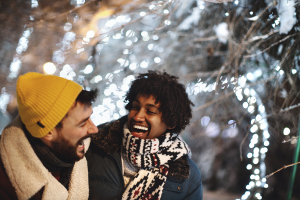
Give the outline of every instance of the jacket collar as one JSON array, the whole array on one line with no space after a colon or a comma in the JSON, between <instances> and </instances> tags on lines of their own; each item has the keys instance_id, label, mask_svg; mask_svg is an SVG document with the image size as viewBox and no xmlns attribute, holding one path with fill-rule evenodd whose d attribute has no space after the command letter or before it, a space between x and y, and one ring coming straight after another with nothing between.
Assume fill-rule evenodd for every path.
<instances>
[{"instance_id":1,"label":"jacket collar","mask_svg":"<svg viewBox=\"0 0 300 200\"><path fill-rule=\"evenodd\" d=\"M26 137L22 128L22 123L19 115L13 122L6 127L2 133L0 143L0 155L6 172L14 188L19 199L29 199L43 188L43 200L50 199L88 199L89 188L88 187L88 175L87 162L85 158L75 163L70 180L69 191L60 183L52 175L43 165L35 153Z\"/></svg>"},{"instance_id":2,"label":"jacket collar","mask_svg":"<svg viewBox=\"0 0 300 200\"><path fill-rule=\"evenodd\" d=\"M127 115L126 115L115 121L99 125L98 128L98 133L91 136L93 142L99 147L109 154L120 151L122 143L123 129L124 124L127 122ZM188 158L189 157L185 156L171 163L170 162L168 177L170 177L178 179L187 179L189 176L190 171L190 167L188 162Z\"/></svg>"}]
</instances>

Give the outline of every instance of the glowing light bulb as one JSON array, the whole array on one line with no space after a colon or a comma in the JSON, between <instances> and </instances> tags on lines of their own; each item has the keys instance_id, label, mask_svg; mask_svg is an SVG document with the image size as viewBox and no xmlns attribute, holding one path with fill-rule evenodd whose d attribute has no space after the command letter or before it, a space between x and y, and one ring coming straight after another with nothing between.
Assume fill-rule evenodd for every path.
<instances>
[{"instance_id":1,"label":"glowing light bulb","mask_svg":"<svg viewBox=\"0 0 300 200\"><path fill-rule=\"evenodd\" d=\"M50 62L48 62L43 65L43 69L45 74L50 74L50 75L54 74L56 70L56 65L55 67L54 63Z\"/></svg>"},{"instance_id":2,"label":"glowing light bulb","mask_svg":"<svg viewBox=\"0 0 300 200\"><path fill-rule=\"evenodd\" d=\"M87 32L86 36L89 38L93 38L95 36L95 32L92 30L91 30Z\"/></svg>"},{"instance_id":3,"label":"glowing light bulb","mask_svg":"<svg viewBox=\"0 0 300 200\"><path fill-rule=\"evenodd\" d=\"M253 161L254 164L258 164L259 160L258 158L254 158Z\"/></svg>"},{"instance_id":4,"label":"glowing light bulb","mask_svg":"<svg viewBox=\"0 0 300 200\"><path fill-rule=\"evenodd\" d=\"M283 131L284 136L285 135L289 135L290 133L290 129L287 127L285 127Z\"/></svg>"}]
</instances>

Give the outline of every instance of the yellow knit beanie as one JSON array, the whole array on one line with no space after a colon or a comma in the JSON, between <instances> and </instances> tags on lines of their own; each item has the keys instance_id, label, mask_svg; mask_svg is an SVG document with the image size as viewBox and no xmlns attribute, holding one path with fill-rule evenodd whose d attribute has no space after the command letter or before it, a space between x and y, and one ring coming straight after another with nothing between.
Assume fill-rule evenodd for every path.
<instances>
[{"instance_id":1,"label":"yellow knit beanie","mask_svg":"<svg viewBox=\"0 0 300 200\"><path fill-rule=\"evenodd\" d=\"M51 75L45 75L33 72L30 72L23 75L18 78L16 89L17 91L17 100L19 109L19 113L22 121L32 136L39 138L43 137L59 123L67 113L83 88L78 84L72 81L57 76Z\"/></svg>"}]
</instances>

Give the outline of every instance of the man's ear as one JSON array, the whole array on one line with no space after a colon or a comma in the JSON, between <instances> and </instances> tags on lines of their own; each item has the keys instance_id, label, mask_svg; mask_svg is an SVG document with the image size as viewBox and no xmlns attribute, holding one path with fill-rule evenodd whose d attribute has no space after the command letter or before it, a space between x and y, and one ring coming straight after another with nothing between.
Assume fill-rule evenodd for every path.
<instances>
[{"instance_id":1,"label":"man's ear","mask_svg":"<svg viewBox=\"0 0 300 200\"><path fill-rule=\"evenodd\" d=\"M54 137L56 130L54 127L51 131L50 129L50 133L49 131L44 137L40 138L44 143L47 143L52 141Z\"/></svg>"},{"instance_id":2,"label":"man's ear","mask_svg":"<svg viewBox=\"0 0 300 200\"><path fill-rule=\"evenodd\" d=\"M53 134L50 132L45 136L42 138L47 141L51 141L53 138Z\"/></svg>"}]
</instances>

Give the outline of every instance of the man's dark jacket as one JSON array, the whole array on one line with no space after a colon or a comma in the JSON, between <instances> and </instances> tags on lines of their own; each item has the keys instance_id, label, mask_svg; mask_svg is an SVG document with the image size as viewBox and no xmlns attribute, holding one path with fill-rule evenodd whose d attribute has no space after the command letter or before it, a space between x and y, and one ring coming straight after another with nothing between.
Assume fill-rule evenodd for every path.
<instances>
[{"instance_id":1,"label":"man's dark jacket","mask_svg":"<svg viewBox=\"0 0 300 200\"><path fill-rule=\"evenodd\" d=\"M125 116L116 121L98 126L98 133L93 135L90 147L86 154L86 157L88 161L90 194L89 199L94 200L99 199L103 200L114 199L121 199L125 189L122 169L121 152L122 139L123 131L123 127L127 120L127 116ZM169 164L169 172L166 183L165 183L162 195L161 200L202 200L202 185L201 176L199 170L193 161L186 156L185 156Z\"/></svg>"}]
</instances>

